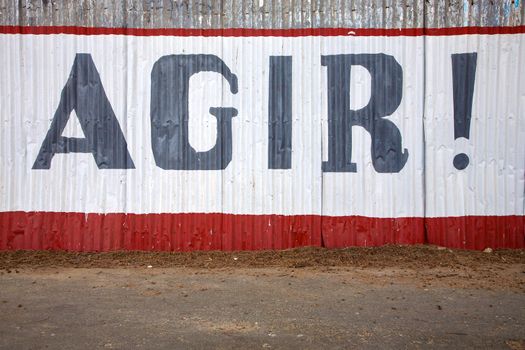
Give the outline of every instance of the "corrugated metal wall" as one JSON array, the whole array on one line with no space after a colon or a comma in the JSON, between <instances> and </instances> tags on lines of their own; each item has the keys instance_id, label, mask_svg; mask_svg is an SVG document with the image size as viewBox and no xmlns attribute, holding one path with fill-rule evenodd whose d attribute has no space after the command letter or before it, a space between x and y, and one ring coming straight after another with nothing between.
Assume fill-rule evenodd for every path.
<instances>
[{"instance_id":1,"label":"corrugated metal wall","mask_svg":"<svg viewBox=\"0 0 525 350\"><path fill-rule=\"evenodd\" d=\"M4 167L1 172L0 249L53 249L86 250L136 249L152 250L237 249L280 249L306 245L334 247L428 242L453 247L481 249L488 247L525 247L525 93L521 60L525 52L524 26L525 7L521 0L483 1L386 1L292 1L247 0L215 1L0 1L0 63L0 113L2 120L0 155ZM61 109L73 105L81 124L84 117L63 86L88 86L108 96L96 101L101 107L107 102L122 131L110 131L111 143L123 134L130 154L124 155L119 171L99 169L106 163L78 153L55 157L51 169L41 170L35 161L51 123ZM170 96L162 97L162 91L176 89L161 79L171 73L170 64L184 64L166 57L172 53L211 54L226 62L229 73L209 56L200 63L213 73L191 77L190 114L203 116L191 121L185 136L198 151L209 151L223 124L209 114L209 107L234 107L239 114L231 118L232 150L221 149L215 158L226 170L197 170L204 158L189 160L194 170L172 170L179 166L162 158L170 158L161 134L173 135L156 106L171 111L180 108ZM389 144L384 155L373 147L383 147L360 128L352 128L350 148L331 151L331 139L337 139L338 129L352 127L331 117L364 107L370 98L371 80L366 70L353 69L349 81L338 80L339 63L336 54L385 54L393 57L402 69L402 90L398 107L386 117L395 127L377 133L399 133L403 145ZM455 107L454 84L467 84L471 76L460 77L474 66L472 107ZM470 136L456 138L455 113L471 108ZM347 102L327 87L339 82L358 87ZM356 164L356 171L331 162L341 151ZM81 137L85 127L67 125L63 135ZM454 160L457 154L466 154L470 162L464 170ZM397 69L389 60L378 63L382 72ZM395 159L380 167L391 150ZM408 160L402 160L403 149L408 150ZM103 129L116 129L106 122Z\"/></svg>"},{"instance_id":2,"label":"corrugated metal wall","mask_svg":"<svg viewBox=\"0 0 525 350\"><path fill-rule=\"evenodd\" d=\"M2 0L0 4L0 25L45 26L67 26L153 28L267 28L278 29L301 28L435 28L471 26L516 26L524 24L524 8L522 0L403 0L317 0L313 1L279 0L217 0L99 1L77 1L29 0L24 1Z\"/></svg>"}]
</instances>

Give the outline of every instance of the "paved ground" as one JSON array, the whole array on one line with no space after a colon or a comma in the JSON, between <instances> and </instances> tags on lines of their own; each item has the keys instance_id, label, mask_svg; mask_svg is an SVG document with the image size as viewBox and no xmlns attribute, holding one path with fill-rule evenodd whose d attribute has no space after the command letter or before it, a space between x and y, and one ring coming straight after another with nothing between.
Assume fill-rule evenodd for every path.
<instances>
[{"instance_id":1,"label":"paved ground","mask_svg":"<svg viewBox=\"0 0 525 350\"><path fill-rule=\"evenodd\" d=\"M270 349L425 348L482 348L525 349L525 266L522 262L503 265L494 264L489 272L472 266L438 268L338 267L207 268L158 267L100 268L26 267L1 271L0 276L0 349L195 349L266 348Z\"/></svg>"}]
</instances>

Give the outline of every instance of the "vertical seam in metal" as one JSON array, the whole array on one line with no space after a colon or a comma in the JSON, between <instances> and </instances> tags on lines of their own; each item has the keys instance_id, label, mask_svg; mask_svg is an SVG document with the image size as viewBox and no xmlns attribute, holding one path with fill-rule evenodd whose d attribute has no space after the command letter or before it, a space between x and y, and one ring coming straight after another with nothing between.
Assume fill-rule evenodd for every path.
<instances>
[{"instance_id":1,"label":"vertical seam in metal","mask_svg":"<svg viewBox=\"0 0 525 350\"><path fill-rule=\"evenodd\" d=\"M426 146L427 146L425 129L426 125L426 106L427 84L427 22L427 15L426 6L427 0L424 0L422 9L423 15L423 82L422 125L422 141L423 145L422 149L423 167L423 176L422 181L423 185L423 189L422 193L423 197L423 221L424 243L428 243L427 220L427 174L426 151Z\"/></svg>"}]
</instances>

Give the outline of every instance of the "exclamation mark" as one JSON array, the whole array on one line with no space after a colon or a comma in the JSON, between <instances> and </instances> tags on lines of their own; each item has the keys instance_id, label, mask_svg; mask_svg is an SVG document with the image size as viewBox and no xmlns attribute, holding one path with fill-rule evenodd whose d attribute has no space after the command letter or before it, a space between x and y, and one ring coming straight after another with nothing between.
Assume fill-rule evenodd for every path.
<instances>
[{"instance_id":1,"label":"exclamation mark","mask_svg":"<svg viewBox=\"0 0 525 350\"><path fill-rule=\"evenodd\" d=\"M452 54L453 92L454 116L454 139L463 138L469 139L474 87L477 62L477 53L464 53L460 54ZM459 153L454 158L453 163L455 168L459 170L465 169L469 163L469 158L467 154L463 153Z\"/></svg>"}]
</instances>

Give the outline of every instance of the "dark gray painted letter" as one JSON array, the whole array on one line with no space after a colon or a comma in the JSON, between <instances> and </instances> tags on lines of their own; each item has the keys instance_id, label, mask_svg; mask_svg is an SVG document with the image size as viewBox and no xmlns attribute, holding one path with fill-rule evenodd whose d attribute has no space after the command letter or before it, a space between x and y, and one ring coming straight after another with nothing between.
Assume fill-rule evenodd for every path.
<instances>
[{"instance_id":1,"label":"dark gray painted letter","mask_svg":"<svg viewBox=\"0 0 525 350\"><path fill-rule=\"evenodd\" d=\"M270 56L269 97L269 127L268 163L269 169L291 169L292 131L292 56Z\"/></svg>"},{"instance_id":2,"label":"dark gray painted letter","mask_svg":"<svg viewBox=\"0 0 525 350\"><path fill-rule=\"evenodd\" d=\"M231 93L238 93L237 78L220 58L214 55L169 55L162 57L154 64L151 75L151 134L152 148L156 165L163 169L182 170L213 170L226 169L232 158L232 132L231 119L238 114L236 109L220 107L210 108L209 112L217 118L217 138L215 146L207 152L197 152L189 143L188 125L189 119L189 78L194 74L207 71L220 73L229 82Z\"/></svg>"},{"instance_id":3,"label":"dark gray painted letter","mask_svg":"<svg viewBox=\"0 0 525 350\"><path fill-rule=\"evenodd\" d=\"M408 156L408 149L402 149L402 137L396 125L384 117L392 114L401 103L403 78L402 73L402 68L393 56L382 54L348 54L338 55L321 56L321 64L327 67L328 101L328 161L324 162L322 168L324 172L357 172L356 164L351 161L352 143L351 126L362 126L371 136L371 149L373 166L376 171L382 173L392 173L399 172L407 162ZM369 103L360 110L350 110L350 77L352 65L359 65L367 69L371 76L371 95Z\"/></svg>"},{"instance_id":4,"label":"dark gray painted letter","mask_svg":"<svg viewBox=\"0 0 525 350\"><path fill-rule=\"evenodd\" d=\"M470 137L470 125L471 121L473 97L475 82L475 78L477 63L477 53L464 53L460 54L452 54L453 92L454 120L454 139L463 137L467 139ZM461 170L465 169L469 163L469 158L467 154L461 153L454 156L453 163L456 169Z\"/></svg>"},{"instance_id":5,"label":"dark gray painted letter","mask_svg":"<svg viewBox=\"0 0 525 350\"><path fill-rule=\"evenodd\" d=\"M92 153L99 169L133 169L134 165L127 148L127 144L118 122L105 92L98 72L90 54L77 54L68 80L62 91L59 105L56 111L46 137L43 142L38 155L33 165L33 169L49 169L51 165L51 160L56 153ZM84 134L85 138L71 138L61 136L73 110L75 110Z\"/></svg>"}]
</instances>

